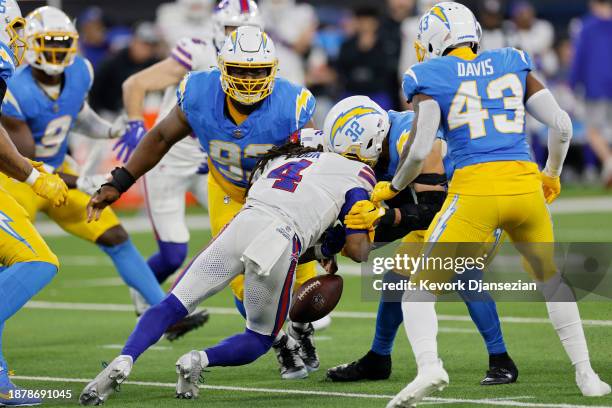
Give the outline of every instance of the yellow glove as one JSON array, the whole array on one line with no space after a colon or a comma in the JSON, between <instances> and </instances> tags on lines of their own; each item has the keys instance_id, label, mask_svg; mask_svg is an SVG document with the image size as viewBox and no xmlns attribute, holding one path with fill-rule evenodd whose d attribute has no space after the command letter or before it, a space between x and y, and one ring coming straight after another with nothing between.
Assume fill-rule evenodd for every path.
<instances>
[{"instance_id":1,"label":"yellow glove","mask_svg":"<svg viewBox=\"0 0 612 408\"><path fill-rule=\"evenodd\" d=\"M32 178L36 177L33 181L29 177L27 183L31 184L32 190L38 195L51 201L54 206L59 207L67 203L68 188L64 181L57 175L47 173L43 166L43 163L30 160L35 172L39 173L37 177L35 174L29 176Z\"/></svg>"},{"instance_id":2,"label":"yellow glove","mask_svg":"<svg viewBox=\"0 0 612 408\"><path fill-rule=\"evenodd\" d=\"M386 213L384 208L375 206L371 201L363 200L355 203L345 218L344 223L347 228L354 229L369 229L373 227L376 221Z\"/></svg>"},{"instance_id":3,"label":"yellow glove","mask_svg":"<svg viewBox=\"0 0 612 408\"><path fill-rule=\"evenodd\" d=\"M370 200L375 204L394 198L398 193L391 188L391 182L378 182L374 188Z\"/></svg>"},{"instance_id":4,"label":"yellow glove","mask_svg":"<svg viewBox=\"0 0 612 408\"><path fill-rule=\"evenodd\" d=\"M553 177L541 171L542 186L546 202L546 203L550 204L560 195L561 189L560 177Z\"/></svg>"}]
</instances>

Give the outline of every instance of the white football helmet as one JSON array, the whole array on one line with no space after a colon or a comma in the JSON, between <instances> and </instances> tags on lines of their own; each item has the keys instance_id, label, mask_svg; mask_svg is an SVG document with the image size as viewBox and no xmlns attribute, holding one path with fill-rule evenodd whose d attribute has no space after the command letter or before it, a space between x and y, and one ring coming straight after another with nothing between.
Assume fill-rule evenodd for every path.
<instances>
[{"instance_id":1,"label":"white football helmet","mask_svg":"<svg viewBox=\"0 0 612 408\"><path fill-rule=\"evenodd\" d=\"M358 160L371 166L375 165L382 150L383 143L390 127L388 113L367 96L353 96L344 99L334 105L326 117L324 123L323 147L325 151L334 152L349 158Z\"/></svg>"},{"instance_id":2,"label":"white football helmet","mask_svg":"<svg viewBox=\"0 0 612 408\"><path fill-rule=\"evenodd\" d=\"M252 105L266 98L273 90L278 61L274 44L267 34L255 26L241 26L232 32L227 38L218 56L218 65L221 72L221 84L225 93L239 103L246 105ZM244 75L249 71L260 71L265 70L265 76L258 76ZM237 75L237 71L242 72Z\"/></svg>"},{"instance_id":3,"label":"white football helmet","mask_svg":"<svg viewBox=\"0 0 612 408\"><path fill-rule=\"evenodd\" d=\"M476 47L480 42L481 36L481 28L473 13L465 6L456 2L442 2L433 7L420 18L417 37L415 43L415 47L417 58L419 62L432 58L443 56L445 51L460 44L469 43Z\"/></svg>"},{"instance_id":4,"label":"white football helmet","mask_svg":"<svg viewBox=\"0 0 612 408\"><path fill-rule=\"evenodd\" d=\"M6 44L12 51L16 64L17 65L21 64L24 58L26 47L26 43L23 37L23 32L25 25L25 20L22 16L20 8L15 0L4 0L0 6L0 41Z\"/></svg>"},{"instance_id":5,"label":"white football helmet","mask_svg":"<svg viewBox=\"0 0 612 408\"><path fill-rule=\"evenodd\" d=\"M31 66L42 70L49 75L58 75L63 73L64 69L72 64L77 51L78 33L72 21L64 12L54 7L44 6L34 10L26 17L25 36L28 48L26 52L26 59Z\"/></svg>"},{"instance_id":6,"label":"white football helmet","mask_svg":"<svg viewBox=\"0 0 612 408\"><path fill-rule=\"evenodd\" d=\"M212 18L213 22L213 42L218 51L221 49L226 39L226 28L230 27L233 29L245 25L254 26L264 30L264 25L257 4L252 0L223 0L216 7Z\"/></svg>"}]
</instances>

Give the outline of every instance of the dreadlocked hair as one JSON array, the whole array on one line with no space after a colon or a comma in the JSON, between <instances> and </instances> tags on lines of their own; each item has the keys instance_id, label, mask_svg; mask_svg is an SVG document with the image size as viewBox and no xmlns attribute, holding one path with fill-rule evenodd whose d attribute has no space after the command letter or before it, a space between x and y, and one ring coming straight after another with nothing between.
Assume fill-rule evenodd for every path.
<instances>
[{"instance_id":1,"label":"dreadlocked hair","mask_svg":"<svg viewBox=\"0 0 612 408\"><path fill-rule=\"evenodd\" d=\"M309 153L323 151L321 144L317 148L309 147L305 147L298 143L290 141L280 146L276 146L270 149L269 151L262 155L254 167L249 178L249 183L244 195L246 198L256 176L258 174L262 172L270 161L279 157L285 156L285 159L298 156Z\"/></svg>"}]
</instances>

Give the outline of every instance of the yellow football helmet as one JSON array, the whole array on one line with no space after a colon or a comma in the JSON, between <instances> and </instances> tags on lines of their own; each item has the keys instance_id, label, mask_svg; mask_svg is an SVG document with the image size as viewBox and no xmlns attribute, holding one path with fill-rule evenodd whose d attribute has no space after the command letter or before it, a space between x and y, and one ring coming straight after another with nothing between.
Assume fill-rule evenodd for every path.
<instances>
[{"instance_id":1,"label":"yellow football helmet","mask_svg":"<svg viewBox=\"0 0 612 408\"><path fill-rule=\"evenodd\" d=\"M28 48L26 52L26 59L31 66L42 70L49 75L57 75L62 73L64 69L72 64L77 52L78 33L73 23L65 13L55 7L45 6L32 11L26 18L25 35Z\"/></svg>"},{"instance_id":2,"label":"yellow football helmet","mask_svg":"<svg viewBox=\"0 0 612 408\"><path fill-rule=\"evenodd\" d=\"M221 72L221 82L224 92L238 103L246 105L252 105L264 99L272 93L274 85L278 62L275 47L272 41L265 32L254 26L240 26L227 37L223 46L218 55L218 65Z\"/></svg>"}]
</instances>

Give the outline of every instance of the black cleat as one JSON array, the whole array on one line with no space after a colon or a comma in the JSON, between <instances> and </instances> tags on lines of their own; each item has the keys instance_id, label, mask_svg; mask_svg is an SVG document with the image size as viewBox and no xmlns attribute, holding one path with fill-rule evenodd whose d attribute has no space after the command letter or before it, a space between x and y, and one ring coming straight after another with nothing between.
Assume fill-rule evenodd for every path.
<instances>
[{"instance_id":1,"label":"black cleat","mask_svg":"<svg viewBox=\"0 0 612 408\"><path fill-rule=\"evenodd\" d=\"M519 374L518 369L513 361L507 353L490 356L489 368L484 379L479 383L482 385L497 385L510 384L516 382Z\"/></svg>"},{"instance_id":2,"label":"black cleat","mask_svg":"<svg viewBox=\"0 0 612 408\"><path fill-rule=\"evenodd\" d=\"M391 373L392 364L391 360L391 356L378 354L370 350L365 356L358 360L350 363L337 366L327 370L327 379L336 382L350 382L364 380L383 380L388 379Z\"/></svg>"},{"instance_id":3,"label":"black cleat","mask_svg":"<svg viewBox=\"0 0 612 408\"><path fill-rule=\"evenodd\" d=\"M288 329L288 335L294 338L300 346L299 353L309 373L316 371L319 369L320 364L316 349L314 342L314 329L312 323L308 323L305 328L296 327L293 322Z\"/></svg>"},{"instance_id":4,"label":"black cleat","mask_svg":"<svg viewBox=\"0 0 612 408\"><path fill-rule=\"evenodd\" d=\"M208 321L210 316L208 310L204 310L195 312L187 316L180 321L169 327L164 334L166 339L170 341L174 341L183 336L189 332L194 330L204 325Z\"/></svg>"}]
</instances>

